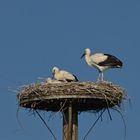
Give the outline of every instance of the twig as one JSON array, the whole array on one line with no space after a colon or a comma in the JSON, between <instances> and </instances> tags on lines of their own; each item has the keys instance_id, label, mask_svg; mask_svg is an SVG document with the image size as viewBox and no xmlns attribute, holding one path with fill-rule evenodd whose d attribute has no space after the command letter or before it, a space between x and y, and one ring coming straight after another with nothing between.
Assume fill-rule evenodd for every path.
<instances>
[{"instance_id":1,"label":"twig","mask_svg":"<svg viewBox=\"0 0 140 140\"><path fill-rule=\"evenodd\" d=\"M90 128L84 137L83 140L85 140L88 135L91 131L98 121L102 116L105 111L105 108L101 113L100 115Z\"/></svg>"},{"instance_id":2,"label":"twig","mask_svg":"<svg viewBox=\"0 0 140 140\"><path fill-rule=\"evenodd\" d=\"M52 115L50 115L49 120L54 116L63 110L63 108L65 105L67 101L67 100L66 98L60 109L58 110L60 111L58 111Z\"/></svg>"},{"instance_id":3,"label":"twig","mask_svg":"<svg viewBox=\"0 0 140 140\"><path fill-rule=\"evenodd\" d=\"M112 117L110 112L109 107L107 107L108 115L109 113L110 120L112 120Z\"/></svg>"},{"instance_id":4,"label":"twig","mask_svg":"<svg viewBox=\"0 0 140 140\"><path fill-rule=\"evenodd\" d=\"M32 108L28 110L27 115L30 116L34 116L35 118L36 113L35 115L34 108L33 110Z\"/></svg>"},{"instance_id":5,"label":"twig","mask_svg":"<svg viewBox=\"0 0 140 140\"><path fill-rule=\"evenodd\" d=\"M119 109L115 108L111 108L116 111L120 114L120 115L122 119L124 126L124 140L126 139L126 123L124 117L122 113Z\"/></svg>"},{"instance_id":6,"label":"twig","mask_svg":"<svg viewBox=\"0 0 140 140\"><path fill-rule=\"evenodd\" d=\"M26 133L30 133L28 132L27 131L27 129L26 131L22 124L20 120L19 119L19 111L20 107L18 105L18 108L16 114L17 121L19 125L21 128L21 130L22 128L24 132Z\"/></svg>"},{"instance_id":7,"label":"twig","mask_svg":"<svg viewBox=\"0 0 140 140\"><path fill-rule=\"evenodd\" d=\"M16 114L17 121L21 128L23 129L23 127L19 119L19 111L20 107L18 105L18 108Z\"/></svg>"},{"instance_id":8,"label":"twig","mask_svg":"<svg viewBox=\"0 0 140 140\"><path fill-rule=\"evenodd\" d=\"M106 101L107 109L110 119L111 121L112 119L112 118L109 108L109 104L107 98L107 96L103 93L104 96Z\"/></svg>"},{"instance_id":9,"label":"twig","mask_svg":"<svg viewBox=\"0 0 140 140\"><path fill-rule=\"evenodd\" d=\"M45 121L36 109L35 111L44 124L52 135L54 139L55 140L57 140L56 136L54 135L52 131L49 127Z\"/></svg>"}]
</instances>

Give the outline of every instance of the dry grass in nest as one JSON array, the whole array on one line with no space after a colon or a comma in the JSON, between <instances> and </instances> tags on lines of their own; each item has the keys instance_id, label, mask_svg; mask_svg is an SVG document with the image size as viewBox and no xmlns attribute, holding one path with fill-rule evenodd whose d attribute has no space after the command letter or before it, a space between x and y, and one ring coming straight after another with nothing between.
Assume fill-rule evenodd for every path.
<instances>
[{"instance_id":1,"label":"dry grass in nest","mask_svg":"<svg viewBox=\"0 0 140 140\"><path fill-rule=\"evenodd\" d=\"M23 87L20 91L17 96L19 106L27 108L43 110L50 111L62 111L67 105L72 104L77 110L78 111L87 111L92 110L99 111L103 109L115 107L113 106L119 106L122 101L122 100L126 98L126 96L123 89L120 87L111 83L105 82L95 82L97 83L91 82L71 82L69 83L63 82L61 83L49 83L33 84L26 86Z\"/></svg>"}]
</instances>

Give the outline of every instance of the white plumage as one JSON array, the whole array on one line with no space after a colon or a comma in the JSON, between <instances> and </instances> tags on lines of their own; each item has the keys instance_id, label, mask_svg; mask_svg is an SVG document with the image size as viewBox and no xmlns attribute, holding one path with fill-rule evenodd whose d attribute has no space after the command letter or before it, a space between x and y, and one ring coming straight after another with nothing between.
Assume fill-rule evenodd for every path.
<instances>
[{"instance_id":1,"label":"white plumage","mask_svg":"<svg viewBox=\"0 0 140 140\"><path fill-rule=\"evenodd\" d=\"M55 80L51 78L47 78L46 83L52 84L55 83L53 84L60 83L61 83L61 81Z\"/></svg>"},{"instance_id":2,"label":"white plumage","mask_svg":"<svg viewBox=\"0 0 140 140\"><path fill-rule=\"evenodd\" d=\"M104 75L103 76L103 71L107 70L108 69L114 68L118 68L122 67L122 63L119 59L114 56L109 54L99 53L98 53L91 55L91 52L89 48L88 48L84 50L84 53L81 58L85 56L85 60L88 65L92 67L94 67L99 71L98 82L99 80L103 81Z\"/></svg>"},{"instance_id":3,"label":"white plumage","mask_svg":"<svg viewBox=\"0 0 140 140\"><path fill-rule=\"evenodd\" d=\"M61 70L57 67L53 67L52 71L53 77L54 78L59 81L62 81L69 82L76 81L74 82L78 81L77 77L69 72L62 70Z\"/></svg>"}]
</instances>

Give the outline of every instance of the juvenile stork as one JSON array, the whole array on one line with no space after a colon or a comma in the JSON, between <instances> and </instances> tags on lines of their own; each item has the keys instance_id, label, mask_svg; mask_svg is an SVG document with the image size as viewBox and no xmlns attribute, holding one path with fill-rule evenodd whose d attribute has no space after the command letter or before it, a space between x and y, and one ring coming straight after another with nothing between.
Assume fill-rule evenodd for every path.
<instances>
[{"instance_id":1,"label":"juvenile stork","mask_svg":"<svg viewBox=\"0 0 140 140\"><path fill-rule=\"evenodd\" d=\"M59 81L69 82L73 82L71 81L76 82L78 81L77 77L69 72L62 70L61 70L57 67L53 67L52 71L53 77L54 78Z\"/></svg>"},{"instance_id":2,"label":"juvenile stork","mask_svg":"<svg viewBox=\"0 0 140 140\"><path fill-rule=\"evenodd\" d=\"M51 83L49 84L57 83L61 83L61 81L55 80L51 78L47 78L46 83Z\"/></svg>"},{"instance_id":3,"label":"juvenile stork","mask_svg":"<svg viewBox=\"0 0 140 140\"><path fill-rule=\"evenodd\" d=\"M96 53L92 55L91 56L91 52L89 48L87 48L86 50L85 48L83 55L82 54L81 58L85 56L85 60L88 65L92 67L94 67L99 71L98 80L99 82L100 80L103 81L104 77L103 71L108 70L106 69L117 68L121 68L123 64L119 59L112 55L108 54L100 53Z\"/></svg>"}]
</instances>

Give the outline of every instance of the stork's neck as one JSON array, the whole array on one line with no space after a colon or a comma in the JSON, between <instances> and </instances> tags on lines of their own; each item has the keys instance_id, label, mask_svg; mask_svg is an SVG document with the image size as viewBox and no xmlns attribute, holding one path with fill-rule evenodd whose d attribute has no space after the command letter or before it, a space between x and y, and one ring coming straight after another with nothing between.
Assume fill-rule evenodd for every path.
<instances>
[{"instance_id":1,"label":"stork's neck","mask_svg":"<svg viewBox=\"0 0 140 140\"><path fill-rule=\"evenodd\" d=\"M91 64L90 54L86 54L85 57L86 62L89 66L93 66Z\"/></svg>"}]
</instances>

